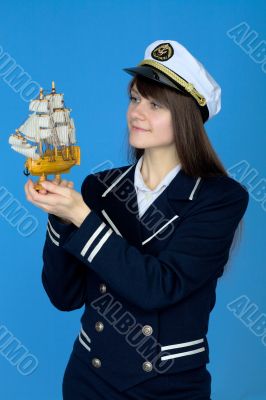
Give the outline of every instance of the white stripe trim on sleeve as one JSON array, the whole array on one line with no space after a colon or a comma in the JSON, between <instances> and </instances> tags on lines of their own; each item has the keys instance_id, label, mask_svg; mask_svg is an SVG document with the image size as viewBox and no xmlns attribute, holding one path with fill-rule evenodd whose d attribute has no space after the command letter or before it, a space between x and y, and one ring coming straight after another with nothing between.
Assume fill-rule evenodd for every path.
<instances>
[{"instance_id":1,"label":"white stripe trim on sleeve","mask_svg":"<svg viewBox=\"0 0 266 400\"><path fill-rule=\"evenodd\" d=\"M164 350L170 350L178 348L186 347L198 344L203 342L205 340L203 338L196 340L182 343L165 346L162 346L161 348L162 352Z\"/></svg>"},{"instance_id":2,"label":"white stripe trim on sleeve","mask_svg":"<svg viewBox=\"0 0 266 400\"><path fill-rule=\"evenodd\" d=\"M89 351L91 351L91 349L83 340L80 335L79 333L79 340L82 345Z\"/></svg>"},{"instance_id":3,"label":"white stripe trim on sleeve","mask_svg":"<svg viewBox=\"0 0 266 400\"><path fill-rule=\"evenodd\" d=\"M49 236L51 240L55 245L59 246L59 242L54 239L50 232L49 227L47 224L47 229Z\"/></svg>"},{"instance_id":4,"label":"white stripe trim on sleeve","mask_svg":"<svg viewBox=\"0 0 266 400\"><path fill-rule=\"evenodd\" d=\"M90 344L91 342L91 340L84 330L85 329L81 328L81 332L86 339L87 339Z\"/></svg>"},{"instance_id":5,"label":"white stripe trim on sleeve","mask_svg":"<svg viewBox=\"0 0 266 400\"><path fill-rule=\"evenodd\" d=\"M205 347L202 347L197 349L185 352L174 354L172 354L164 356L161 357L161 361L177 358L181 357L195 354L201 352L205 351Z\"/></svg>"},{"instance_id":6,"label":"white stripe trim on sleeve","mask_svg":"<svg viewBox=\"0 0 266 400\"><path fill-rule=\"evenodd\" d=\"M85 256L86 253L91 245L100 233L105 227L106 226L105 222L102 222L101 224L96 230L87 242L83 248L80 254L83 256Z\"/></svg>"},{"instance_id":7,"label":"white stripe trim on sleeve","mask_svg":"<svg viewBox=\"0 0 266 400\"><path fill-rule=\"evenodd\" d=\"M48 223L51 230L54 235L58 238L60 238L60 234L57 233L54 229L50 221L49 220L48 218Z\"/></svg>"},{"instance_id":8,"label":"white stripe trim on sleeve","mask_svg":"<svg viewBox=\"0 0 266 400\"><path fill-rule=\"evenodd\" d=\"M88 258L88 260L90 263L99 251L103 245L107 240L109 237L114 231L110 228L105 234L99 242L95 247L94 249L90 254Z\"/></svg>"}]
</instances>

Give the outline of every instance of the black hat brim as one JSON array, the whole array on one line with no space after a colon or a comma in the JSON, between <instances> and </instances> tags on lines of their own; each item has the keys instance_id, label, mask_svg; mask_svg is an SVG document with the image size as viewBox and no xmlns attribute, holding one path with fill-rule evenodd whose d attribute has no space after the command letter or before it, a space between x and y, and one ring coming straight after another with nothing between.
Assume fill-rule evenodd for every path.
<instances>
[{"instance_id":1,"label":"black hat brim","mask_svg":"<svg viewBox=\"0 0 266 400\"><path fill-rule=\"evenodd\" d=\"M176 90L182 93L187 95L187 92L179 87L178 87L176 83L175 83L165 75L156 69L149 66L137 66L139 67L125 68L123 70L133 76L138 75L145 77L163 85L165 85L175 89Z\"/></svg>"}]
</instances>

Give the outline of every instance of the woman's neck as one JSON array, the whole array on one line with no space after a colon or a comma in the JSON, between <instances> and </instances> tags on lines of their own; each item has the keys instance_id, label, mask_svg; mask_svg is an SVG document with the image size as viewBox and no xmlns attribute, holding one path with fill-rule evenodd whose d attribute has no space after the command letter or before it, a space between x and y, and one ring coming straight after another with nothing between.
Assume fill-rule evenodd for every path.
<instances>
[{"instance_id":1,"label":"woman's neck","mask_svg":"<svg viewBox=\"0 0 266 400\"><path fill-rule=\"evenodd\" d=\"M180 163L179 159L177 155L175 147L166 150L164 149L145 149L143 156L143 160L141 168L141 173L144 181L147 186L152 190L158 186L158 185L167 174L169 172L176 166Z\"/></svg>"}]
</instances>

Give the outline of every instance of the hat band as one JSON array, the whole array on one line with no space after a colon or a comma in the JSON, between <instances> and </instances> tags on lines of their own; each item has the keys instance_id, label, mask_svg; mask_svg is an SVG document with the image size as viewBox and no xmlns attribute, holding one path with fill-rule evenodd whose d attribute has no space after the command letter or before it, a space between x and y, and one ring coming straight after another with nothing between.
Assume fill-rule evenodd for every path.
<instances>
[{"instance_id":1,"label":"hat band","mask_svg":"<svg viewBox=\"0 0 266 400\"><path fill-rule=\"evenodd\" d=\"M144 65L149 65L157 69L162 72L174 81L180 85L193 97L194 97L197 102L200 106L205 106L206 104L206 100L195 88L193 84L188 82L175 73L167 67L155 61L147 59L145 59L138 64L139 66Z\"/></svg>"}]
</instances>

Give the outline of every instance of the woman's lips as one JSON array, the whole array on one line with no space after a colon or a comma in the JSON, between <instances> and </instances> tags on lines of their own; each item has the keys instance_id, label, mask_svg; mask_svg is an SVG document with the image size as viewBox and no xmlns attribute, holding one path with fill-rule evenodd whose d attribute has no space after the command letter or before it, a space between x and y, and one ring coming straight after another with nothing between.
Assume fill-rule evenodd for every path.
<instances>
[{"instance_id":1,"label":"woman's lips","mask_svg":"<svg viewBox=\"0 0 266 400\"><path fill-rule=\"evenodd\" d=\"M145 130L145 129L134 126L132 126L132 129L140 132L147 132L147 130Z\"/></svg>"}]
</instances>

